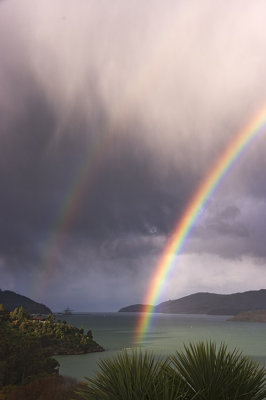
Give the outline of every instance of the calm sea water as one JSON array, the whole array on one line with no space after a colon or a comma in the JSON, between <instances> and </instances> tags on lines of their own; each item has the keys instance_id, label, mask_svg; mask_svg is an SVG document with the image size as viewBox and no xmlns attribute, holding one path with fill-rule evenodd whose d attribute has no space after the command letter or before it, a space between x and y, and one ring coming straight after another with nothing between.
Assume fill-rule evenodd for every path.
<instances>
[{"instance_id":1,"label":"calm sea water","mask_svg":"<svg viewBox=\"0 0 266 400\"><path fill-rule=\"evenodd\" d=\"M177 349L181 350L186 343L209 340L215 341L218 345L222 342L227 344L228 348L232 350L237 347L243 354L258 361L262 364L266 365L266 324L261 323L227 322L228 316L154 314L152 325L149 332L141 343L134 343L134 334L139 314L135 313L89 313L87 314L75 314L62 317L68 322L75 326L86 330L91 329L95 340L105 348L106 352L72 356L58 356L56 357L60 363L60 374L74 377L80 380L85 376L93 376L97 369L97 364L100 359L114 356L118 352L122 349L131 349L137 347L150 350L159 355L168 355L172 353Z\"/></svg>"}]
</instances>

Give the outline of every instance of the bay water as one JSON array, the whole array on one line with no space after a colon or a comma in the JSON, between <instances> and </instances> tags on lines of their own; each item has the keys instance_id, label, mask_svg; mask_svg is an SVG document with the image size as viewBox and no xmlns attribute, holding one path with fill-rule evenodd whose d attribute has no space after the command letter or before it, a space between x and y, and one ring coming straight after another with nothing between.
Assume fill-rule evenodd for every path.
<instances>
[{"instance_id":1,"label":"bay water","mask_svg":"<svg viewBox=\"0 0 266 400\"><path fill-rule=\"evenodd\" d=\"M230 316L193 315L189 314L154 314L149 331L141 341L136 343L135 338L136 328L140 313L86 313L58 316L58 319L64 319L76 327L84 328L85 333L88 329L92 330L94 340L104 348L106 352L78 355L56 356L60 364L60 374L73 377L82 380L84 376L92 377L98 369L98 361L103 358L109 358L114 356L123 349L141 348L143 350L148 350L160 356L166 356L173 353L177 350L182 350L184 345L191 342L195 343L201 341L212 340L218 344L225 343L231 351L236 347L245 355L257 361L262 365L266 365L266 323L236 322L228 321Z\"/></svg>"}]
</instances>

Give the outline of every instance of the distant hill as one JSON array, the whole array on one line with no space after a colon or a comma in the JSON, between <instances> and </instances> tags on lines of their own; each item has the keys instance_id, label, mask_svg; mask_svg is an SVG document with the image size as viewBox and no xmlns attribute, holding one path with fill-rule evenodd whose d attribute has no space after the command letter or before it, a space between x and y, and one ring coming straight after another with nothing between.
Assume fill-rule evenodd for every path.
<instances>
[{"instance_id":1,"label":"distant hill","mask_svg":"<svg viewBox=\"0 0 266 400\"><path fill-rule=\"evenodd\" d=\"M240 313L229 319L229 321L233 321L250 322L262 322L266 323L266 310L256 310L252 311L249 311Z\"/></svg>"},{"instance_id":2,"label":"distant hill","mask_svg":"<svg viewBox=\"0 0 266 400\"><path fill-rule=\"evenodd\" d=\"M134 304L136 305L131 305L120 309L119 312L142 312L143 308L145 307L147 307L142 304Z\"/></svg>"},{"instance_id":3,"label":"distant hill","mask_svg":"<svg viewBox=\"0 0 266 400\"><path fill-rule=\"evenodd\" d=\"M10 311L17 307L18 307L22 306L25 311L31 314L52 314L52 311L46 306L42 304L36 302L27 297L18 294L9 290L3 291L0 288L0 304L3 304L4 308Z\"/></svg>"},{"instance_id":4,"label":"distant hill","mask_svg":"<svg viewBox=\"0 0 266 400\"><path fill-rule=\"evenodd\" d=\"M236 293L227 295L202 292L186 296L176 300L171 300L161 303L155 307L154 312L158 313L189 314L199 314L222 315L235 315L241 312L247 312L245 311L266 309L266 289L262 289L257 291L249 291L241 293ZM137 304L131 306L125 307L119 310L121 312L137 312L141 311L143 306Z\"/></svg>"}]
</instances>

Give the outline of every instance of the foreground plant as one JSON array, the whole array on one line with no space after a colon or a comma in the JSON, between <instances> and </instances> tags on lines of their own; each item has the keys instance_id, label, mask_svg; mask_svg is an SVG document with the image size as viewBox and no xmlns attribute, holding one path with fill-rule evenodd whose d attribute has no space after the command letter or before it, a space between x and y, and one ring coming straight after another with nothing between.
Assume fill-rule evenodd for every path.
<instances>
[{"instance_id":1,"label":"foreground plant","mask_svg":"<svg viewBox=\"0 0 266 400\"><path fill-rule=\"evenodd\" d=\"M106 359L99 363L100 370L94 379L86 378L87 382L78 391L79 395L85 400L262 400L266 398L266 386L265 369L259 367L257 363L248 359L236 350L230 352L224 344L217 349L215 343L202 343L186 345L183 352L178 352L164 361L156 359L151 353L134 352L130 353L123 352L113 359Z\"/></svg>"},{"instance_id":2,"label":"foreground plant","mask_svg":"<svg viewBox=\"0 0 266 400\"><path fill-rule=\"evenodd\" d=\"M230 352L224 344L217 349L214 343L202 343L192 344L185 346L185 352L179 352L177 351L175 355L171 357L172 366L181 377L186 384L188 393L188 399L203 400L262 400L266 398L266 388L265 369L259 367L258 363L248 359L236 350Z\"/></svg>"},{"instance_id":3,"label":"foreground plant","mask_svg":"<svg viewBox=\"0 0 266 400\"><path fill-rule=\"evenodd\" d=\"M5 386L0 393L0 400L76 400L81 399L75 392L79 384L75 379L69 377L65 377L56 375L51 375L41 378L37 379L31 382L26 385L16 386Z\"/></svg>"},{"instance_id":4,"label":"foreground plant","mask_svg":"<svg viewBox=\"0 0 266 400\"><path fill-rule=\"evenodd\" d=\"M164 361L156 359L154 355L147 352L143 353L134 351L131 354L125 351L112 359L107 359L99 362L100 371L94 379L88 378L84 378L89 382L77 391L83 399L90 400L185 400L183 388L184 384L177 374L169 367L167 359Z\"/></svg>"}]
</instances>

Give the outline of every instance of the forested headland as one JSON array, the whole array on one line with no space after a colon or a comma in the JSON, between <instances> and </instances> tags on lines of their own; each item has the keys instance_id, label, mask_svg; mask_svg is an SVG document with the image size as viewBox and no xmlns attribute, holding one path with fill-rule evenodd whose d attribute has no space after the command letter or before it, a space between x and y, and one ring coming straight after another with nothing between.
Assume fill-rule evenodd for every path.
<instances>
[{"instance_id":1,"label":"forested headland","mask_svg":"<svg viewBox=\"0 0 266 400\"><path fill-rule=\"evenodd\" d=\"M76 328L64 321L56 321L53 315L49 315L47 318L33 317L24 311L22 307L9 311L5 310L0 304L0 399L5 399L4 394L1 398L1 392L5 392L5 387L24 385L39 379L49 376L54 376L57 382L57 377L59 369L59 363L52 356L62 354L83 354L92 352L105 351L102 347L93 340L92 332L89 330L85 333L83 329Z\"/></svg>"}]
</instances>

